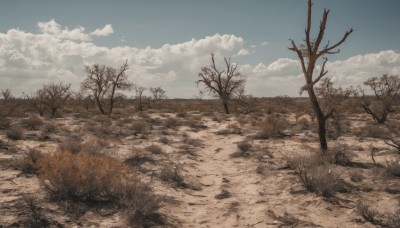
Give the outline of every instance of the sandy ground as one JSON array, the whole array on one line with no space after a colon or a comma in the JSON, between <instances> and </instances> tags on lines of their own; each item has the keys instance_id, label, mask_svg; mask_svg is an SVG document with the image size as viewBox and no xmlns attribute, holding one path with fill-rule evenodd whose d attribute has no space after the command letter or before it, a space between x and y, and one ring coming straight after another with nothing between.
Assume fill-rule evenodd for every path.
<instances>
[{"instance_id":1,"label":"sandy ground","mask_svg":"<svg viewBox=\"0 0 400 228\"><path fill-rule=\"evenodd\" d=\"M258 126L253 126L249 123L240 125L233 116L217 122L210 117L201 117L201 122L206 128L195 129L185 126L168 129L169 134L164 136L171 142L166 145L159 143L161 126L152 127L150 133L145 137L126 136L118 140L110 140L110 146L105 152L122 160L130 156L132 147L142 148L155 143L163 147L166 155L158 161L168 161L180 166L188 188L177 188L152 176L148 173L144 173L144 180L148 181L157 194L168 198L161 210L173 227L376 227L358 214L357 205L361 202L366 202L382 213L393 212L398 205L399 194L389 194L384 189L394 182L379 177L379 170L373 169L351 168L351 172L359 172L365 177L361 183L352 183L349 174L349 168L337 166L336 170L345 182L355 186L350 193L337 193L339 201L333 202L311 192L306 191L295 172L287 168L286 158L299 154L310 154L315 152L308 148L318 147L316 135L299 131L288 137L262 140L250 140L252 147L249 156L232 158L231 154L238 151L237 143L247 139L258 132ZM34 136L39 135L39 131L31 131L32 139L14 141L6 139L4 133L0 133L0 138L15 150L0 149L0 227L12 227L23 217L21 198L25 193L35 193L40 200L40 204L48 218L65 227L126 227L123 215L116 213L107 214L100 211L90 211L79 217L72 217L63 211L62 205L48 201L46 193L36 175L23 175L11 166L12 161L23 156L29 148L37 148L46 152L53 152L57 150L57 144L69 135L62 132L48 141L37 141ZM329 141L331 147L339 143L351 146L354 161L370 165L371 161L368 150L372 146L381 148L375 157L377 163L384 165L387 160L393 158L393 150L378 139L364 139L346 134L337 141ZM82 131L82 122L71 117L55 120L61 125L68 126L73 134ZM193 154L179 152L185 138L201 140L201 145L194 146ZM161 121L176 114L150 114L151 118ZM233 129L237 131L230 134L216 134L222 130ZM91 137L81 132L83 140ZM159 166L154 167L156 174Z\"/></svg>"}]
</instances>

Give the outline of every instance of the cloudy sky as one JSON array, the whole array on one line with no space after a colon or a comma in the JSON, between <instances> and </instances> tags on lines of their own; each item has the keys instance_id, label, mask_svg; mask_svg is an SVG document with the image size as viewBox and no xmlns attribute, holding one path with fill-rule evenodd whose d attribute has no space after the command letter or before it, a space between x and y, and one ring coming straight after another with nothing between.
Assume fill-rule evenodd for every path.
<instances>
[{"instance_id":1,"label":"cloudy sky","mask_svg":"<svg viewBox=\"0 0 400 228\"><path fill-rule=\"evenodd\" d=\"M247 76L247 91L256 96L271 96L284 95L297 96L304 80L295 54L286 48L290 45L289 37L300 43L304 38L307 0L121 0L116 1L102 0L34 0L0 1L0 89L10 88L15 94L22 92L31 93L45 83L62 81L70 84L77 90L84 77L84 66L96 63L117 67L121 65L128 59L130 81L145 87L162 86L170 98L191 98L198 94L198 89L195 84L201 66L209 65L211 52L215 52L218 58L231 57L233 62L238 64L241 73ZM315 0L313 10L315 33L324 7L331 10L325 39L334 42L340 39L346 30L353 27L354 31L342 47L339 54L329 56L328 75L338 85L345 86L362 84L367 78L384 74L400 74L400 0Z\"/></svg>"}]
</instances>

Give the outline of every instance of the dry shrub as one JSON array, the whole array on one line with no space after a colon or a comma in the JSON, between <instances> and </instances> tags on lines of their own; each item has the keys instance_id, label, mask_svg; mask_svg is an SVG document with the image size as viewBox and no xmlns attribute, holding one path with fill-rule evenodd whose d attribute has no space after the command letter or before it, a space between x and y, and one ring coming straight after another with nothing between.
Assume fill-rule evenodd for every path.
<instances>
[{"instance_id":1,"label":"dry shrub","mask_svg":"<svg viewBox=\"0 0 400 228\"><path fill-rule=\"evenodd\" d=\"M8 118L0 117L0 130L6 130L10 128L11 124L11 120Z\"/></svg>"},{"instance_id":2,"label":"dry shrub","mask_svg":"<svg viewBox=\"0 0 400 228\"><path fill-rule=\"evenodd\" d=\"M165 182L171 183L174 187L184 189L189 187L184 178L182 174L181 175L181 170L182 170L181 166L174 164L165 164L162 169L160 175L160 179Z\"/></svg>"},{"instance_id":3,"label":"dry shrub","mask_svg":"<svg viewBox=\"0 0 400 228\"><path fill-rule=\"evenodd\" d=\"M40 178L46 181L46 186L54 198L63 200L94 201L114 201L118 195L118 190L125 181L129 180L128 176L127 167L119 161L110 157L104 156L98 156L83 152L75 154L67 151L50 154L47 154L40 159L39 168Z\"/></svg>"},{"instance_id":4,"label":"dry shrub","mask_svg":"<svg viewBox=\"0 0 400 228\"><path fill-rule=\"evenodd\" d=\"M161 137L159 141L163 144L167 145L170 144L170 140L166 137Z\"/></svg>"},{"instance_id":5,"label":"dry shrub","mask_svg":"<svg viewBox=\"0 0 400 228\"><path fill-rule=\"evenodd\" d=\"M148 124L143 120L137 120L139 121L134 121L131 126L130 129L133 130L133 134L135 135L140 134L147 134L149 132L150 128Z\"/></svg>"},{"instance_id":6,"label":"dry shrub","mask_svg":"<svg viewBox=\"0 0 400 228\"><path fill-rule=\"evenodd\" d=\"M400 160L398 157L397 159L389 161L387 161L387 164L385 170L386 175L390 177L394 177L399 178L400 176Z\"/></svg>"},{"instance_id":7,"label":"dry shrub","mask_svg":"<svg viewBox=\"0 0 400 228\"><path fill-rule=\"evenodd\" d=\"M13 162L13 166L17 169L22 171L22 173L29 174L36 174L39 168L39 167L38 163L42 156L42 152L36 149L31 148L27 151L29 152L22 158L18 159Z\"/></svg>"},{"instance_id":8,"label":"dry shrub","mask_svg":"<svg viewBox=\"0 0 400 228\"><path fill-rule=\"evenodd\" d=\"M388 128L383 125L375 124L368 124L361 128L362 135L367 137L378 138L384 138L389 135L390 135L390 132Z\"/></svg>"},{"instance_id":9,"label":"dry shrub","mask_svg":"<svg viewBox=\"0 0 400 228\"><path fill-rule=\"evenodd\" d=\"M53 133L57 132L58 128L57 124L53 121L49 121L51 122L47 122L43 124L42 128L41 128L43 133Z\"/></svg>"},{"instance_id":10,"label":"dry shrub","mask_svg":"<svg viewBox=\"0 0 400 228\"><path fill-rule=\"evenodd\" d=\"M76 201L99 205L108 204L116 204L127 214L129 225L136 227L146 227L151 224L156 224L160 225L164 224L163 218L157 211L161 206L161 199L152 193L151 189L130 173L128 167L119 160L106 156L93 155L82 151L80 153L74 154L68 151L58 153L48 154L40 159L39 174L46 188L51 194L54 199L76 202Z\"/></svg>"},{"instance_id":11,"label":"dry shrub","mask_svg":"<svg viewBox=\"0 0 400 228\"><path fill-rule=\"evenodd\" d=\"M142 164L146 163L147 162L151 163L155 163L155 161L153 157L153 154L149 152L139 148L133 147L132 151L133 153L133 155L128 158L124 161L124 163L140 169Z\"/></svg>"},{"instance_id":12,"label":"dry shrub","mask_svg":"<svg viewBox=\"0 0 400 228\"><path fill-rule=\"evenodd\" d=\"M369 205L362 203L361 203L357 205L357 210L361 215L364 219L372 223L373 224L377 224L376 218L378 214L377 211L373 210Z\"/></svg>"},{"instance_id":13,"label":"dry shrub","mask_svg":"<svg viewBox=\"0 0 400 228\"><path fill-rule=\"evenodd\" d=\"M44 123L44 122L39 116L35 115L31 115L27 118L22 120L21 122L22 126L26 128L28 130L39 130L40 128Z\"/></svg>"},{"instance_id":14,"label":"dry shrub","mask_svg":"<svg viewBox=\"0 0 400 228\"><path fill-rule=\"evenodd\" d=\"M283 136L284 135L283 131L287 129L290 125L290 123L285 119L275 115L269 115L261 124L260 131L257 135L257 138L264 139L275 137Z\"/></svg>"},{"instance_id":15,"label":"dry shrub","mask_svg":"<svg viewBox=\"0 0 400 228\"><path fill-rule=\"evenodd\" d=\"M175 128L181 125L181 121L176 118L170 117L168 118L164 121L164 126L169 129L170 128Z\"/></svg>"},{"instance_id":16,"label":"dry shrub","mask_svg":"<svg viewBox=\"0 0 400 228\"><path fill-rule=\"evenodd\" d=\"M248 141L242 141L238 143L237 146L239 150L238 151L231 154L230 156L233 157L245 157L249 156L249 153L252 148L252 144Z\"/></svg>"},{"instance_id":17,"label":"dry shrub","mask_svg":"<svg viewBox=\"0 0 400 228\"><path fill-rule=\"evenodd\" d=\"M145 149L145 150L154 154L163 154L164 152L163 148L155 144L152 144L148 146Z\"/></svg>"},{"instance_id":18,"label":"dry shrub","mask_svg":"<svg viewBox=\"0 0 400 228\"><path fill-rule=\"evenodd\" d=\"M50 223L47 218L43 215L43 209L40 205L38 199L35 195L29 194L30 195L27 194L22 197L23 204L21 205L23 210L23 214L26 218L24 222L25 227L37 228L50 227Z\"/></svg>"},{"instance_id":19,"label":"dry shrub","mask_svg":"<svg viewBox=\"0 0 400 228\"><path fill-rule=\"evenodd\" d=\"M325 197L330 197L334 196L335 192L343 189L342 181L341 183L340 179L340 175L334 172L333 167L329 162L326 161L330 158L323 157L311 156L300 156L296 157L293 157L288 160L289 167L293 168L299 176L301 181L303 185L308 191L316 193Z\"/></svg>"},{"instance_id":20,"label":"dry shrub","mask_svg":"<svg viewBox=\"0 0 400 228\"><path fill-rule=\"evenodd\" d=\"M77 153L81 151L82 149L82 145L80 141L75 139L69 139L63 142L58 144L59 147L61 152L68 151L73 153Z\"/></svg>"},{"instance_id":21,"label":"dry shrub","mask_svg":"<svg viewBox=\"0 0 400 228\"><path fill-rule=\"evenodd\" d=\"M14 127L10 127L6 132L6 136L10 139L15 140L19 140L23 139L24 135L24 131L23 129L19 127L13 126Z\"/></svg>"}]
</instances>

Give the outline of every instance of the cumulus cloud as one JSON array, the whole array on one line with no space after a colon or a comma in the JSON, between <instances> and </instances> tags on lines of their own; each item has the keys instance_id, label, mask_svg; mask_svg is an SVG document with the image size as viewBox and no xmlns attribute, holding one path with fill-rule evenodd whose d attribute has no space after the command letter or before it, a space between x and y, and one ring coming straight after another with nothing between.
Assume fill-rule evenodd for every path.
<instances>
[{"instance_id":1,"label":"cumulus cloud","mask_svg":"<svg viewBox=\"0 0 400 228\"><path fill-rule=\"evenodd\" d=\"M0 33L0 88L9 88L16 92L32 92L45 83L60 81L71 83L74 89L78 89L80 83L84 77L84 66L97 63L117 67L127 59L130 67L128 73L132 81L146 87L162 86L171 93L167 94L171 97L192 97L198 90L195 85L196 76L202 66L210 64L210 53L214 53L219 58L246 54L243 38L232 35L221 35L217 34L200 39L193 39L186 42L175 44L166 44L158 48L147 47L142 49L126 46L117 46L113 48L100 47L91 42L92 34L86 33L83 27L68 29L51 20L50 22L38 22L39 33L35 34L12 28L5 33ZM95 31L96 35L104 35L111 30L112 26L107 26Z\"/></svg>"},{"instance_id":2,"label":"cumulus cloud","mask_svg":"<svg viewBox=\"0 0 400 228\"><path fill-rule=\"evenodd\" d=\"M16 29L12 29L0 34L0 89L9 88L18 93L23 91L29 93L34 91L44 83L61 81L71 83L74 89L78 89L80 83L84 77L84 66L97 63L109 66L118 67L128 59L130 80L145 87L151 87L162 86L167 92L169 97L181 97L190 98L198 93L195 82L201 67L210 64L210 53L215 53L218 63L223 65L223 57L237 56L236 59L252 53L246 48L244 38L233 35L218 34L175 44L166 44L157 48L148 47L140 48L125 46L117 46L112 48L96 46L91 40L95 36L109 35L113 32L111 24L100 28L89 34L80 26L70 29L51 20L38 23L39 33L30 33ZM296 59L280 58L271 63L244 64L239 66L240 72L248 77L247 90L257 96L269 96L284 95L297 96L300 87L304 85L304 80L299 63ZM345 60L327 63L328 75L333 78L335 83L342 85L359 85L369 77L382 75L383 73L400 74L400 53L389 50L377 53L355 56Z\"/></svg>"},{"instance_id":3,"label":"cumulus cloud","mask_svg":"<svg viewBox=\"0 0 400 228\"><path fill-rule=\"evenodd\" d=\"M102 28L101 29L97 29L91 33L90 34L94 36L109 36L107 35L113 34L114 31L111 24L108 24L106 25Z\"/></svg>"}]
</instances>

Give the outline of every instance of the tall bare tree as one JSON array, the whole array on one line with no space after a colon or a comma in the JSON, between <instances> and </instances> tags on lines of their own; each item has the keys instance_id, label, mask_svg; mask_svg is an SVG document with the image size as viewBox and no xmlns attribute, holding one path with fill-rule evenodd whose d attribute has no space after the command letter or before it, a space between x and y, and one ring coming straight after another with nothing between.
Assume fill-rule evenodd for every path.
<instances>
[{"instance_id":1,"label":"tall bare tree","mask_svg":"<svg viewBox=\"0 0 400 228\"><path fill-rule=\"evenodd\" d=\"M389 114L395 111L394 106L398 104L398 100L400 97L400 77L396 75L390 75L384 74L381 78L374 77L370 78L363 84L367 86L373 91L373 95L371 96L366 95L364 90L359 86L359 90L361 94L361 105L366 113L370 114L375 121L380 124L385 123Z\"/></svg>"},{"instance_id":2,"label":"tall bare tree","mask_svg":"<svg viewBox=\"0 0 400 228\"><path fill-rule=\"evenodd\" d=\"M81 84L81 89L84 91L90 91L93 95L100 112L104 115L110 116L112 112L115 100L114 98L116 90L128 90L132 88L132 84L128 80L128 76L126 75L126 71L128 68L127 60L118 70L114 68L103 65L95 64L91 66L86 66L85 68L86 76L85 80Z\"/></svg>"},{"instance_id":3,"label":"tall bare tree","mask_svg":"<svg viewBox=\"0 0 400 228\"><path fill-rule=\"evenodd\" d=\"M201 78L196 82L197 86L202 83L204 86L206 91L207 91L211 94L217 95L221 100L226 114L230 114L229 106L229 102L234 92L243 88L246 81L245 77L237 71L237 64L232 64L230 59L224 58L226 68L223 70L219 70L217 67L214 54L212 52L211 57L211 66L207 67L202 67L201 71L197 76Z\"/></svg>"},{"instance_id":4,"label":"tall bare tree","mask_svg":"<svg viewBox=\"0 0 400 228\"><path fill-rule=\"evenodd\" d=\"M322 151L326 151L328 147L326 139L326 121L332 114L332 112L324 113L321 108L314 89L315 84L319 82L328 72L325 70L325 66L328 60L327 55L332 54L339 53L340 49L337 49L347 38L353 31L353 29L348 30L343 36L341 40L331 46L329 42L321 47L321 43L323 40L328 17L330 11L325 9L320 23L319 32L316 38L311 38L312 0L308 0L308 8L307 23L305 31L306 38L304 43L298 46L291 38L291 47L288 49L295 52L300 60L302 70L305 78L306 84L301 89L301 91L307 91L314 113L318 121L318 127L320 146ZM318 64L318 60L322 58L322 63L320 71L316 73L315 70Z\"/></svg>"}]
</instances>

